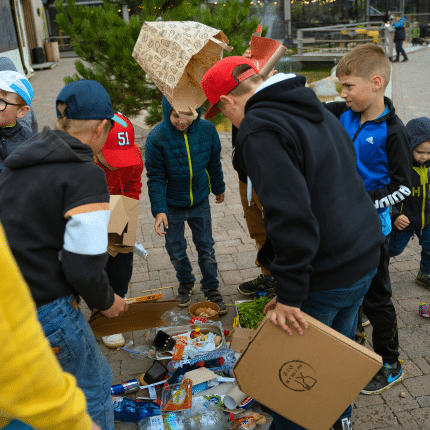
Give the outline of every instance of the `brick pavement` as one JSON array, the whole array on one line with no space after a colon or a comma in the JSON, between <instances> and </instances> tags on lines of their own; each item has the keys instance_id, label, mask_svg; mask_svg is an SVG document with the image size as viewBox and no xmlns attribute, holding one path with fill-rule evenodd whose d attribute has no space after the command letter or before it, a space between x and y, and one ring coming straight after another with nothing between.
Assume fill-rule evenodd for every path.
<instances>
[{"instance_id":1,"label":"brick pavement","mask_svg":"<svg viewBox=\"0 0 430 430\"><path fill-rule=\"evenodd\" d=\"M398 316L401 354L405 369L405 379L402 384L380 395L370 396L360 396L354 401L353 430L421 430L430 429L430 330L429 321L418 316L418 304L422 301L430 301L430 292L413 283L419 266L420 251L416 237L401 255L393 259L390 266L394 302ZM220 133L222 145L222 161L227 189L225 203L216 205L212 196L213 232L218 265L221 291L228 304L244 298L237 291L237 285L241 282L255 277L260 273L254 264L256 248L248 236L237 187L237 176L231 166L231 141L228 133ZM142 295L142 291L169 285L178 285L164 246L164 240L155 234L145 180L141 199L137 239L148 251L147 262L135 256L135 266L130 288L130 297ZM404 122L419 116L430 116L430 77L427 71L430 60L430 49L424 49L409 54L410 62L393 64L393 76L392 95L397 112ZM35 93L33 105L41 126L53 124L55 117L55 97L63 86L62 77L74 73L73 59L61 59L59 66L51 70L38 71L31 80ZM136 377L146 370L151 360L133 360L126 352L108 350L100 343L101 348L111 365L117 383ZM191 239L191 232L187 227L186 234L192 263L198 278L197 254ZM143 343L144 331L126 334L126 340L133 339L136 345ZM224 326L230 328L234 315L233 308L229 308L228 314L220 319ZM138 429L137 425L130 423L116 423L116 429L125 430ZM193 302L200 301L203 297L198 287L192 297ZM163 298L173 298L172 290L165 290ZM399 398L400 392L406 392L406 398ZM142 130L138 130L137 136L146 135ZM138 143L141 147L144 142L142 136ZM88 313L84 306L83 311Z\"/></svg>"}]
</instances>

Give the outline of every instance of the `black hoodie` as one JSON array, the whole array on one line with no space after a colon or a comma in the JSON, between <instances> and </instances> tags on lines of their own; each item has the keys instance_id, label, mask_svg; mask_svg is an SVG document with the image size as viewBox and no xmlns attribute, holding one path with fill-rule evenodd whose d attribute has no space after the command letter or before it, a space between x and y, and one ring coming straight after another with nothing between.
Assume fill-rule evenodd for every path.
<instances>
[{"instance_id":1,"label":"black hoodie","mask_svg":"<svg viewBox=\"0 0 430 430\"><path fill-rule=\"evenodd\" d=\"M269 269L277 281L276 290L279 302L292 306L300 307L310 291L327 290L344 287L359 280L378 266L380 245L384 242L379 218L356 170L355 150L346 131L335 117L323 107L311 90L305 87L305 77L298 76L268 86L255 93L248 101L245 108L245 116L240 126L237 149L244 160L248 175L263 207L268 241L259 252L258 261L266 267L269 260Z\"/></svg>"},{"instance_id":2,"label":"black hoodie","mask_svg":"<svg viewBox=\"0 0 430 430\"><path fill-rule=\"evenodd\" d=\"M109 194L105 175L102 169L94 164L92 149L67 133L45 127L43 131L20 145L5 161L6 168L0 177L0 219L4 227L11 249L23 275L29 286L37 307L71 294L82 296L89 306L102 310L109 308L113 304L114 294L104 269L107 261L107 253L96 255L76 254L63 249L64 236L67 220L64 216L69 210L85 204L109 202Z\"/></svg>"}]
</instances>

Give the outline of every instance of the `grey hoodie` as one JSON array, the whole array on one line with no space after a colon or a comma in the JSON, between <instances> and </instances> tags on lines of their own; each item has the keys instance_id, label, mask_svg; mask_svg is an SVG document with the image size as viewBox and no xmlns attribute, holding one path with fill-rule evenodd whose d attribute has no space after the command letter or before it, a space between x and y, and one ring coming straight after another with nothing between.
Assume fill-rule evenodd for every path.
<instances>
[{"instance_id":1,"label":"grey hoodie","mask_svg":"<svg viewBox=\"0 0 430 430\"><path fill-rule=\"evenodd\" d=\"M38 132L38 126L35 114L33 109L30 105L30 110L22 119L18 119L16 125L12 127L0 128L0 174L4 169L4 161L9 154L20 144L30 137ZM8 57L0 57L0 71L8 70L17 71L13 62Z\"/></svg>"}]
</instances>

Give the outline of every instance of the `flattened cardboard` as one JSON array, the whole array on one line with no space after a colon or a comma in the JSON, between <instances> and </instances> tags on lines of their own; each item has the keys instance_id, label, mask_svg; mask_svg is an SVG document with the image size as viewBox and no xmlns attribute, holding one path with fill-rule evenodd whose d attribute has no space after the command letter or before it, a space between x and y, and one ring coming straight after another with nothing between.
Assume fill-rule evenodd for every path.
<instances>
[{"instance_id":1,"label":"flattened cardboard","mask_svg":"<svg viewBox=\"0 0 430 430\"><path fill-rule=\"evenodd\" d=\"M232 339L230 344L230 348L236 352L241 353L245 350L248 345L257 332L257 330L236 326L232 335Z\"/></svg>"},{"instance_id":2,"label":"flattened cardboard","mask_svg":"<svg viewBox=\"0 0 430 430\"><path fill-rule=\"evenodd\" d=\"M109 245L135 246L135 242L139 207L139 201L122 195L110 195L110 218L108 228Z\"/></svg>"},{"instance_id":3,"label":"flattened cardboard","mask_svg":"<svg viewBox=\"0 0 430 430\"><path fill-rule=\"evenodd\" d=\"M161 317L164 313L176 307L179 302L178 300L167 300L156 302L140 302L129 304L126 312L114 318L107 318L98 311L94 312L91 316L88 322L92 329L95 336L106 336L114 334L165 326L170 325Z\"/></svg>"},{"instance_id":4,"label":"flattened cardboard","mask_svg":"<svg viewBox=\"0 0 430 430\"><path fill-rule=\"evenodd\" d=\"M381 367L383 362L380 356L349 339L307 315L303 313L310 326L301 336L296 333L291 336L273 324L266 318L235 365L233 372L240 390L274 411L309 430L328 430Z\"/></svg>"}]
</instances>

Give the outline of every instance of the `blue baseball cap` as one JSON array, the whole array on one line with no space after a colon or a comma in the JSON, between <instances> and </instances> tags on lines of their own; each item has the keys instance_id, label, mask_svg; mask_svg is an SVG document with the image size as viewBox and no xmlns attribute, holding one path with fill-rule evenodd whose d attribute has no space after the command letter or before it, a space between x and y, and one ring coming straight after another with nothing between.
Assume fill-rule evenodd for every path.
<instances>
[{"instance_id":1,"label":"blue baseball cap","mask_svg":"<svg viewBox=\"0 0 430 430\"><path fill-rule=\"evenodd\" d=\"M119 117L115 115L110 97L104 87L98 81L81 79L83 80L73 82L67 85L62 89L57 97L56 102L63 102L68 106L69 110L67 113L69 119L84 120L93 120L102 119L113 120L125 128L127 127L127 123ZM57 107L57 117L61 117L61 114Z\"/></svg>"},{"instance_id":2,"label":"blue baseball cap","mask_svg":"<svg viewBox=\"0 0 430 430\"><path fill-rule=\"evenodd\" d=\"M33 97L33 91L30 83L25 76L15 71L8 70L6 71L0 71L0 88L4 91L18 94L25 102L28 105L30 105Z\"/></svg>"}]
</instances>

